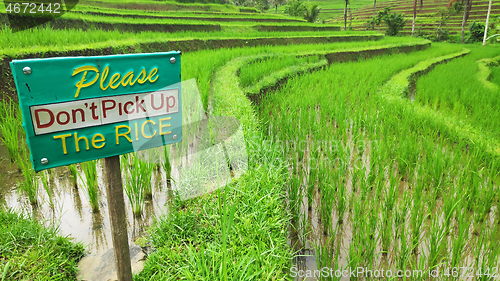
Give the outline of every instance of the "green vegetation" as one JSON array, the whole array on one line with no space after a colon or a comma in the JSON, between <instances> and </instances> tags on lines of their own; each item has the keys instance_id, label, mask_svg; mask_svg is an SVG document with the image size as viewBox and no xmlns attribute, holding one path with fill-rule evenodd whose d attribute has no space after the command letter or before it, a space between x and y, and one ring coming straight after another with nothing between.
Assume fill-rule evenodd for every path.
<instances>
[{"instance_id":1,"label":"green vegetation","mask_svg":"<svg viewBox=\"0 0 500 281\"><path fill-rule=\"evenodd\" d=\"M497 87L500 87L500 67L498 66L493 66L495 67L491 67L491 81L497 85Z\"/></svg>"},{"instance_id":2,"label":"green vegetation","mask_svg":"<svg viewBox=\"0 0 500 281\"><path fill-rule=\"evenodd\" d=\"M84 249L82 244L72 242L67 238L58 236L56 229L45 228L32 219L7 211L1 210L0 215L0 280L76 280L76 276L77 268L76 264L83 255Z\"/></svg>"},{"instance_id":3,"label":"green vegetation","mask_svg":"<svg viewBox=\"0 0 500 281\"><path fill-rule=\"evenodd\" d=\"M135 221L150 219L146 203L155 195L165 192L169 215L157 218L143 244L154 249L136 280L288 280L298 254L307 247L314 253L318 267L422 270L426 276L430 270L467 266L476 270L497 267L500 254L500 214L498 186L500 182L500 150L498 89L500 85L499 48L435 43L419 38L385 37L374 31L362 33L330 31L339 28L331 25L308 23L298 18L306 15L312 23L324 17L323 11L343 15L345 2L289 3L287 11L297 17L259 13L256 8L227 5L149 1L84 0L71 12L45 26L14 33L7 27L1 28L0 53L4 61L0 86L3 96L15 94L8 64L11 59L152 52L182 50L182 80L194 79L202 100L203 114L209 116L208 145L218 144L216 118L235 118L241 123L248 162L239 178L236 161L216 147L191 155L184 155L186 143L123 156L121 165L125 192L130 202ZM2 235L7 224L0 226L0 249L23 246L14 259L0 251L0 272L6 280L66 280L74 278L74 263L82 254L81 246L62 242L65 256L48 246L49 253L37 246L43 239L18 242L18 235ZM25 144L19 114L14 100L0 102L0 132L12 162L18 164L20 185L16 187L28 200L20 200L34 212L46 196L53 211L58 202L52 190L54 179L48 171L35 176ZM79 176L94 212L99 212L98 161L91 161L68 167L75 185ZM378 18L372 21L372 28L385 20L388 35L400 34L405 18L384 8L397 2L381 1ZM351 19L351 11L347 10L347 19L357 25L373 17L373 7L368 6ZM420 23L431 24L435 12L423 9L417 17ZM183 133L195 135L199 128L186 128ZM39 259L48 264L40 269L34 262ZM19 231L34 233L23 223ZM38 270L46 270L55 276L45 277ZM441 26L454 23L453 14ZM363 1L351 5L369 5L374 2ZM406 6L391 11L407 13ZM444 41L447 33L443 30L438 36ZM25 219L8 213L14 221ZM289 32L301 29L324 31ZM184 124L196 117L187 115ZM184 166L189 157L197 160ZM47 195L39 192L41 182ZM163 171L168 184L163 188Z\"/></svg>"},{"instance_id":4,"label":"green vegetation","mask_svg":"<svg viewBox=\"0 0 500 281\"><path fill-rule=\"evenodd\" d=\"M258 32L254 31L242 33L238 31L228 32L215 32L211 33L201 32L181 32L172 34L174 35L155 32L143 32L138 34L127 32L92 30L86 32L70 30L56 30L47 27L43 28L35 28L28 30L14 33L9 29L1 30L0 42L3 47L0 51L0 55L17 57L27 53L35 53L60 52L76 50L113 48L118 52L122 48L144 44L144 48L149 49L154 43L163 42L175 46L178 41L182 42L186 40L181 47L189 48L189 42L199 43L196 49L214 48L223 44L227 41L225 47L248 46L258 45L259 38L277 38L304 39L305 43L309 40L324 38L323 42L334 42L336 37L340 41L356 37L360 38L360 41L368 38L363 36L372 36L374 40L381 37L373 32L364 33L344 32L326 32L318 31L312 32L308 31L298 32ZM209 45L210 41L221 40L217 45ZM279 40L271 40L275 44L279 43ZM243 45L239 43L237 39L242 39ZM204 43L208 45L204 48Z\"/></svg>"},{"instance_id":5,"label":"green vegetation","mask_svg":"<svg viewBox=\"0 0 500 281\"><path fill-rule=\"evenodd\" d=\"M222 280L224 265L228 280L255 280L260 279L281 280L288 270L292 256L291 250L284 246L287 242L287 231L288 215L283 203L285 191L281 188L286 180L286 166L278 159L266 156L274 148L265 144L256 136L250 144L254 149L249 153L252 172L241 177L237 182L231 183L224 189L220 189L212 193L186 201L174 201L168 217L160 219L153 229L151 235L151 243L157 250L148 257L144 270L137 276L137 280L149 280L153 277L164 280L176 280L181 277L196 280ZM224 240L227 245L226 251L221 250ZM232 212L232 225L229 219ZM226 199L219 203L221 197Z\"/></svg>"},{"instance_id":6,"label":"green vegetation","mask_svg":"<svg viewBox=\"0 0 500 281\"><path fill-rule=\"evenodd\" d=\"M461 32L461 28L463 16L463 9L459 6L464 4L459 1L450 9L447 9L448 1L436 2L425 2L424 0L422 9L417 9L415 28L416 34L425 38L438 41L461 42L461 39L456 35ZM364 2L366 6L358 9L353 9L352 14L348 17L352 22L352 28L356 30L365 30L372 27L370 24L366 25L367 22L371 20L374 15L374 0L369 3ZM390 6L392 11L404 14L405 18L408 22L412 22L413 12L413 1L376 1L376 13ZM470 36L469 28L474 21L484 24L488 8L488 0L481 0L473 2L472 9L465 27L466 38ZM334 24L343 24L342 9L334 19L328 22ZM491 11L492 25L496 14L497 16L500 12L500 6L494 4ZM411 35L413 25L409 24L402 30L402 34ZM382 30L386 29L386 25L382 25ZM338 2L339 6L342 3Z\"/></svg>"},{"instance_id":7,"label":"green vegetation","mask_svg":"<svg viewBox=\"0 0 500 281\"><path fill-rule=\"evenodd\" d=\"M484 142L469 141L471 134L459 134L460 123L452 123L452 129L444 129L438 115L423 115L419 105L398 97L408 92L410 77L438 62L465 54L459 46L437 45L427 50L404 55L395 55L356 62L332 65L328 68L287 81L280 90L261 101L259 115L267 125L264 129L269 139L281 145L282 158L292 167L291 182L288 192L293 221L300 233L303 224L299 218L307 216L307 207L318 213L321 232L314 230L310 239L316 244L318 267L338 268L345 261L351 267L420 269L427 270L460 265L478 267L496 266L500 248L496 235L498 218L493 222L485 220L493 211L491 202L497 202L493 194L497 191L498 155L487 151ZM452 60L446 64L436 66L429 74L447 72L437 70L464 59L477 60L479 54L484 55L484 48L468 56ZM477 258L472 262L465 262L465 247L473 247ZM463 88L477 79L475 75L471 75L455 85ZM302 196L310 198L316 191L321 195L317 206L312 200L303 201ZM345 234L353 238L347 245L340 246L340 240ZM473 234L463 232L468 226L476 229ZM425 88L435 92L436 82ZM415 96L420 96L418 79ZM456 246L452 249L446 248L447 242ZM329 234L330 239L321 239L323 234ZM325 177L316 177L313 169ZM346 261L341 260L340 256L349 256ZM424 223L429 217L431 224ZM488 52L497 52L491 47ZM469 146L468 152L462 148Z\"/></svg>"},{"instance_id":8,"label":"green vegetation","mask_svg":"<svg viewBox=\"0 0 500 281\"><path fill-rule=\"evenodd\" d=\"M154 165L142 157L137 153L131 153L122 158L121 165L122 163L122 173L125 175L124 180L124 189L132 207L132 211L135 216L140 216L144 207L144 203L146 199L150 199L152 196L152 189L151 180L154 169Z\"/></svg>"},{"instance_id":9,"label":"green vegetation","mask_svg":"<svg viewBox=\"0 0 500 281\"><path fill-rule=\"evenodd\" d=\"M298 58L295 56L279 56L276 58L269 58L257 63L254 62L247 67L243 68L240 73L241 83L241 87L247 87L257 82L262 78L267 75L280 69L297 64L304 63L315 63L319 61L319 56L314 56Z\"/></svg>"},{"instance_id":10,"label":"green vegetation","mask_svg":"<svg viewBox=\"0 0 500 281\"><path fill-rule=\"evenodd\" d=\"M83 177L81 172L79 175L84 187L91 206L93 212L95 213L99 212L98 184L97 173L97 160L90 160L92 161L82 162L81 166L83 173Z\"/></svg>"},{"instance_id":11,"label":"green vegetation","mask_svg":"<svg viewBox=\"0 0 500 281\"><path fill-rule=\"evenodd\" d=\"M500 113L498 109L500 105L498 97L498 90L486 87L477 77L479 70L478 60L486 58L491 58L500 55L500 51L496 48L487 48L471 47L471 54L464 57L439 66L423 77L417 83L417 94L414 99L421 104L426 105L437 111L441 112L446 115L459 119L487 135L490 135L498 141L500 137L498 129L500 125ZM457 81L471 81L466 84L462 83L457 83Z\"/></svg>"},{"instance_id":12,"label":"green vegetation","mask_svg":"<svg viewBox=\"0 0 500 281\"><path fill-rule=\"evenodd\" d=\"M404 15L400 13L390 12L390 7L388 7L383 10L379 12L376 21L374 18L373 22L377 25L379 26L382 21L387 25L386 35L392 36L396 36L402 30L406 23L406 20L404 19Z\"/></svg>"},{"instance_id":13,"label":"green vegetation","mask_svg":"<svg viewBox=\"0 0 500 281\"><path fill-rule=\"evenodd\" d=\"M1 139L3 143L7 148L9 156L10 162L14 162L16 158L20 153L19 142L20 131L22 130L21 118L19 116L21 115L19 107L15 105L10 101L0 102L0 127Z\"/></svg>"}]
</instances>

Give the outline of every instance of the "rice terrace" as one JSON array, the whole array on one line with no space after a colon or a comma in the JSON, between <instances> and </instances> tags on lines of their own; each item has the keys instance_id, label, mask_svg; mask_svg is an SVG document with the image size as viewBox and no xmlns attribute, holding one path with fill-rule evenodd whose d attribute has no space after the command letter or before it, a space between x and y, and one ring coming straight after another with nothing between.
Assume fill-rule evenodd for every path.
<instances>
[{"instance_id":1,"label":"rice terrace","mask_svg":"<svg viewBox=\"0 0 500 281\"><path fill-rule=\"evenodd\" d=\"M15 280L372 280L500 280L500 2L488 0L416 1L392 0L254 0L100 0L32 1L4 0L0 15L0 74L0 281ZM141 113L151 107L163 113L147 116ZM118 153L115 147L126 144L131 149ZM118 247L117 237L124 237L125 248ZM154 143L156 137L168 138L169 142ZM71 62L68 72L61 67Z\"/></svg>"}]
</instances>

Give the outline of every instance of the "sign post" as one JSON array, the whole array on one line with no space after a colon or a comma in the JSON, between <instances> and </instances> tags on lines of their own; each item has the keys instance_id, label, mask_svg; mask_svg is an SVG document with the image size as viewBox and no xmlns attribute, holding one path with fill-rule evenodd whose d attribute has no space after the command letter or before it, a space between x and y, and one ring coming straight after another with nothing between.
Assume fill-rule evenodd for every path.
<instances>
[{"instance_id":1,"label":"sign post","mask_svg":"<svg viewBox=\"0 0 500 281\"><path fill-rule=\"evenodd\" d=\"M125 216L125 208L122 184L120 169L120 161L119 156L113 156L104 158L104 172L106 180L106 186L107 198L112 236L118 281L132 281L132 275L128 242L127 226Z\"/></svg>"},{"instance_id":2,"label":"sign post","mask_svg":"<svg viewBox=\"0 0 500 281\"><path fill-rule=\"evenodd\" d=\"M132 278L119 155L182 141L181 66L181 52L174 51L162 53L87 57L71 57L40 59L14 60L10 63L18 93L31 160L35 171L92 160L104 158L104 170L108 205L118 278L121 281L131 281Z\"/></svg>"}]
</instances>

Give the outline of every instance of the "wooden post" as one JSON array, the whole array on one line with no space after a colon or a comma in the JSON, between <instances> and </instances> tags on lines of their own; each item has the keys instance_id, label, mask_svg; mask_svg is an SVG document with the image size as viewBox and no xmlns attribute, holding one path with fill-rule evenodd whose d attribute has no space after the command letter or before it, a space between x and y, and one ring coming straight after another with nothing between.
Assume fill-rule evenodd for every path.
<instances>
[{"instance_id":1,"label":"wooden post","mask_svg":"<svg viewBox=\"0 0 500 281\"><path fill-rule=\"evenodd\" d=\"M121 175L120 160L119 156L114 156L110 157L104 158L104 172L106 180L106 188L109 213L114 251L118 281L132 281L132 276L131 265L128 241L127 225L125 217L125 207L122 183Z\"/></svg>"}]
</instances>

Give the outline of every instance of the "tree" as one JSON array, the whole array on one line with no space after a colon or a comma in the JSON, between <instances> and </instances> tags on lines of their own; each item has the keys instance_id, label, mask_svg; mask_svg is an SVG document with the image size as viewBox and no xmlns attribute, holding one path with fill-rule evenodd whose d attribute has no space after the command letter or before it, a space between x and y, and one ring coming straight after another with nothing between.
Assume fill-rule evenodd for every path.
<instances>
[{"instance_id":1,"label":"tree","mask_svg":"<svg viewBox=\"0 0 500 281\"><path fill-rule=\"evenodd\" d=\"M377 17L376 16L376 0L374 0L373 14L373 18Z\"/></svg>"},{"instance_id":2,"label":"tree","mask_svg":"<svg viewBox=\"0 0 500 281\"><path fill-rule=\"evenodd\" d=\"M416 14L417 6L417 2L418 0L414 0L413 11L413 15L412 28L412 32L411 36L413 37L415 29ZM422 9L423 5L423 0L419 0L420 3L420 9Z\"/></svg>"}]
</instances>

